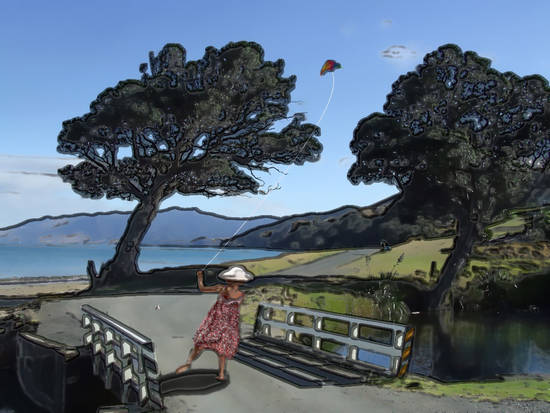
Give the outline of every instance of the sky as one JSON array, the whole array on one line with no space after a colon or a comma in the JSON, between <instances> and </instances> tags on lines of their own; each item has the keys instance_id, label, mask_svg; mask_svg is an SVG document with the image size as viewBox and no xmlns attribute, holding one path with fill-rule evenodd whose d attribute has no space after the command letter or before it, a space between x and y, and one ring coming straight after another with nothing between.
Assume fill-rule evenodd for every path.
<instances>
[{"instance_id":1,"label":"sky","mask_svg":"<svg viewBox=\"0 0 550 413\"><path fill-rule=\"evenodd\" d=\"M366 206L399 192L394 186L384 184L352 185L347 179L347 171L354 160L349 145L358 122L373 112L380 112L393 83L402 75L414 70L426 54L449 42L492 60L492 67L502 72L512 71L521 76L539 74L550 79L550 55L548 51L550 1L404 1L244 0L237 2L212 0L208 2L119 0L97 1L18 1L0 0L0 212L0 228L43 216L118 210L131 211L137 203L129 201L82 198L57 176L57 169L80 160L57 153L57 139L63 121L89 113L89 104L105 89L123 80L140 78L139 65L148 61L149 50L157 54L166 43L179 43L187 50L187 60L201 59L208 45L220 49L228 43L242 40L258 42L264 49L266 61L285 60L284 76L297 75L289 113L306 112L306 122L319 124L324 149L318 162L282 168L287 174L274 174L266 179L266 186L279 184L281 189L262 196L212 197L174 195L162 202L161 209L173 206L190 207L234 217L269 215L281 216L316 211L328 211L344 205ZM341 62L342 68L331 75L319 76L320 69L326 58Z\"/></svg>"}]
</instances>

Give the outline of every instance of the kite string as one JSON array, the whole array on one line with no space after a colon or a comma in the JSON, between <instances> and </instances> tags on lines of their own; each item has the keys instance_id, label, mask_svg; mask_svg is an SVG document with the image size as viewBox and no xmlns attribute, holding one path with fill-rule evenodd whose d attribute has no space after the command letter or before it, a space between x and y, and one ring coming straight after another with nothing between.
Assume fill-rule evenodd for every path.
<instances>
[{"instance_id":1,"label":"kite string","mask_svg":"<svg viewBox=\"0 0 550 413\"><path fill-rule=\"evenodd\" d=\"M233 234L202 269L205 270L214 260L227 246L231 241L251 218L250 217L245 220ZM332 86L329 98L321 115L319 119L316 124L318 127L323 118L331 101L333 94L335 86L335 77L334 72L330 72L332 73ZM299 154L300 154L311 137L310 135L304 143L291 163L292 165L297 158ZM264 197L259 205L256 210L257 212L262 207L266 200L266 197ZM285 178L283 177L281 181Z\"/></svg>"}]
</instances>

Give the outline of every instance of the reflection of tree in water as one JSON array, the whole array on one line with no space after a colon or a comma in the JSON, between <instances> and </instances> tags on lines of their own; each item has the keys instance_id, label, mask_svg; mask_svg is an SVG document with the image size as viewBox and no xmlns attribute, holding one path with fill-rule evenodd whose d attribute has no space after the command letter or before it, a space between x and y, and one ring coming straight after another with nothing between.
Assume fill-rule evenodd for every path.
<instances>
[{"instance_id":1,"label":"reflection of tree in water","mask_svg":"<svg viewBox=\"0 0 550 413\"><path fill-rule=\"evenodd\" d=\"M412 318L411 322L416 328L411 369L415 373L428 374L443 380L466 380L494 378L498 375L517 374L550 373L550 335L545 317L521 317L489 315L466 315L462 314L455 316L449 312L443 312L436 315L424 315Z\"/></svg>"},{"instance_id":2,"label":"reflection of tree in water","mask_svg":"<svg viewBox=\"0 0 550 413\"><path fill-rule=\"evenodd\" d=\"M538 348L550 354L550 333L549 335L547 329L538 328L537 329L535 325L533 328L533 341Z\"/></svg>"}]
</instances>

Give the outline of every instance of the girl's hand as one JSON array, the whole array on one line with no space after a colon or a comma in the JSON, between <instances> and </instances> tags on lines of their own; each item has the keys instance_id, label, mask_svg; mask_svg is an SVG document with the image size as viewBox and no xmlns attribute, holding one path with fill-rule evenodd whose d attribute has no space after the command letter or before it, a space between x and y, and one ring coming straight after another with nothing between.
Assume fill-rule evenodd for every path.
<instances>
[{"instance_id":1,"label":"girl's hand","mask_svg":"<svg viewBox=\"0 0 550 413\"><path fill-rule=\"evenodd\" d=\"M223 286L221 285L208 286L208 287L204 285L204 279L203 281L204 275L204 271L202 270L198 270L197 273L198 283L198 287L201 292L220 292L223 288Z\"/></svg>"}]
</instances>

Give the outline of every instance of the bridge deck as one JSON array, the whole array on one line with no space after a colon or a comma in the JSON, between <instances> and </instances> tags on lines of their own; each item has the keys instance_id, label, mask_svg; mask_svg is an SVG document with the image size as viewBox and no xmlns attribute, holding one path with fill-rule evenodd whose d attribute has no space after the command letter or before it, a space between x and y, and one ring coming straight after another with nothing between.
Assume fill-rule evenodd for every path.
<instances>
[{"instance_id":1,"label":"bridge deck","mask_svg":"<svg viewBox=\"0 0 550 413\"><path fill-rule=\"evenodd\" d=\"M316 357L296 348L285 346L257 337L243 339L239 346L239 351L234 358L240 362L293 385L304 388L311 387L320 387L324 385L336 385L340 386L355 385L369 382L374 378L379 377L379 375L367 369L361 369L325 358Z\"/></svg>"}]
</instances>

